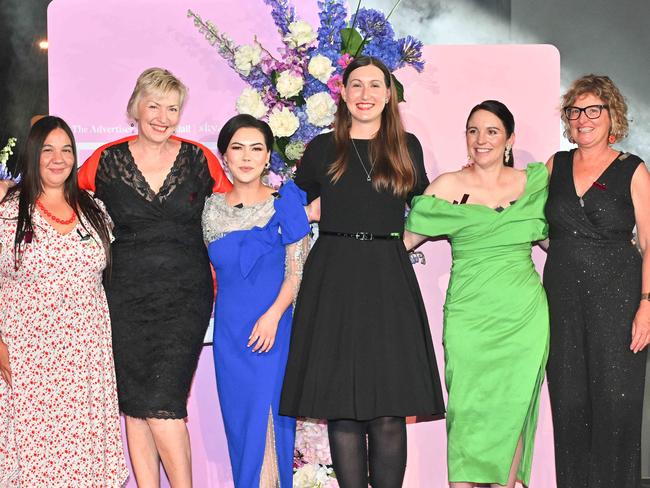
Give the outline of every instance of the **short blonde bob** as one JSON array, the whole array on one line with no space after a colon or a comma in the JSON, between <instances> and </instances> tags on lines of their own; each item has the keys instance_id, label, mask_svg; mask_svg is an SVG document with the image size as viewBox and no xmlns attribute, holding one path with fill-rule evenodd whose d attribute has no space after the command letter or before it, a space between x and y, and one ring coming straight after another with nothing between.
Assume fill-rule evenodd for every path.
<instances>
[{"instance_id":1,"label":"short blonde bob","mask_svg":"<svg viewBox=\"0 0 650 488\"><path fill-rule=\"evenodd\" d=\"M590 74L581 77L574 81L562 98L561 116L564 127L564 135L570 142L574 142L570 136L569 121L564 112L565 107L571 106L575 103L576 99L586 94L592 94L600 98L608 107L611 123L610 134L614 136L616 143L626 137L627 137L629 128L627 116L627 104L622 94L618 88L608 76Z\"/></svg>"},{"instance_id":2,"label":"short blonde bob","mask_svg":"<svg viewBox=\"0 0 650 488\"><path fill-rule=\"evenodd\" d=\"M178 92L180 100L178 109L182 109L185 98L187 94L187 87L176 77L168 70L161 68L153 67L142 72L138 78L134 89L127 105L127 113L130 118L137 119L137 107L142 97L148 94L164 95L172 91Z\"/></svg>"}]
</instances>

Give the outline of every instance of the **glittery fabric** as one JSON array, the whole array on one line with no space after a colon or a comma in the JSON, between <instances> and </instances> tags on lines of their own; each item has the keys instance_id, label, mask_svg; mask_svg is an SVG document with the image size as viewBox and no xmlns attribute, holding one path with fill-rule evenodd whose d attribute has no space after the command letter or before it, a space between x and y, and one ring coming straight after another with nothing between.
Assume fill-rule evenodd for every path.
<instances>
[{"instance_id":1,"label":"glittery fabric","mask_svg":"<svg viewBox=\"0 0 650 488\"><path fill-rule=\"evenodd\" d=\"M624 153L614 160L582 197L576 195L573 177L573 152L560 152L555 155L546 210L550 228L550 242L543 280L550 305L551 343L547 371L554 426L557 488L638 488L640 484L640 446L646 351L634 354L630 351L631 325L638 306L641 289L641 256L631 242L635 220L630 191L631 178L641 159Z\"/></svg>"}]
</instances>

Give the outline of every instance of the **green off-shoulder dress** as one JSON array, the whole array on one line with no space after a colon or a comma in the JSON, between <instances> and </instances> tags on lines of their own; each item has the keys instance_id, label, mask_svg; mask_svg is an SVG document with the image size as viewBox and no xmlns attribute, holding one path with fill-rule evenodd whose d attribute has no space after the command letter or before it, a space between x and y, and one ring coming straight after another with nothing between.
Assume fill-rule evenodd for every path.
<instances>
[{"instance_id":1,"label":"green off-shoulder dress","mask_svg":"<svg viewBox=\"0 0 650 488\"><path fill-rule=\"evenodd\" d=\"M453 204L433 196L416 196L405 228L426 236L447 236L451 242L453 261L444 309L444 327L443 336L446 368L445 376L448 393L447 420L449 481L506 484L518 440L523 440L523 454L517 478L527 485L529 481L540 394L548 352L549 322L546 295L531 258L531 243L546 238L547 231L544 209L547 196L548 175L543 163L532 163L526 168L527 180L523 196L504 209L495 209L475 204Z\"/></svg>"}]
</instances>

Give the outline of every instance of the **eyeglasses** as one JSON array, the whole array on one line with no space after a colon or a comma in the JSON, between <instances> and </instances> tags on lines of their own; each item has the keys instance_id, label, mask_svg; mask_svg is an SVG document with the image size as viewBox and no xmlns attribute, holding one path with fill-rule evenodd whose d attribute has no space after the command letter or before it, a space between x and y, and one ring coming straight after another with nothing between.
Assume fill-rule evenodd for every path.
<instances>
[{"instance_id":1,"label":"eyeglasses","mask_svg":"<svg viewBox=\"0 0 650 488\"><path fill-rule=\"evenodd\" d=\"M568 106L563 108L564 113L568 120L577 120L580 116L583 111L588 119L596 119L600 117L603 109L608 109L608 105L600 104L602 105L591 105L583 108L572 106Z\"/></svg>"}]
</instances>

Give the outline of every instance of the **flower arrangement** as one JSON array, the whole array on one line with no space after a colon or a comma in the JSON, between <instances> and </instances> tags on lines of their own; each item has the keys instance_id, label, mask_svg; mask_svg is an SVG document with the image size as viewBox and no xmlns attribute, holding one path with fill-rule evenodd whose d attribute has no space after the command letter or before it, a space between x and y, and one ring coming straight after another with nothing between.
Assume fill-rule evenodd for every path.
<instances>
[{"instance_id":1,"label":"flower arrangement","mask_svg":"<svg viewBox=\"0 0 650 488\"><path fill-rule=\"evenodd\" d=\"M10 157L13 153L12 148L15 147L17 139L12 137L8 139L7 143L0 151L0 180L12 180L16 182L16 183L20 181L20 177L18 174L15 178L9 170L6 164Z\"/></svg>"},{"instance_id":2,"label":"flower arrangement","mask_svg":"<svg viewBox=\"0 0 650 488\"><path fill-rule=\"evenodd\" d=\"M305 419L298 419L296 433L294 464L294 473L293 486L300 488L339 488L332 466L327 431L327 424L325 420Z\"/></svg>"},{"instance_id":3,"label":"flower arrangement","mask_svg":"<svg viewBox=\"0 0 650 488\"><path fill-rule=\"evenodd\" d=\"M318 0L320 25L316 30L308 23L296 17L295 10L288 0L263 0L271 9L271 15L282 38L283 45L275 57L254 38L252 45L237 45L210 21L203 21L199 15L188 9L188 17L192 18L198 30L248 85L237 99L236 108L239 113L247 113L268 122L274 134L274 150L271 162L271 183L278 184L292 177L296 164L301 158L307 143L318 134L330 128L335 116L344 70L354 57L362 55L374 56L384 62L391 72L406 65L423 71L422 43L411 36L396 39L388 19L399 1L386 16L378 10L362 8L359 1L355 12L349 20L345 0ZM403 86L393 77L399 100L403 101Z\"/></svg>"}]
</instances>

